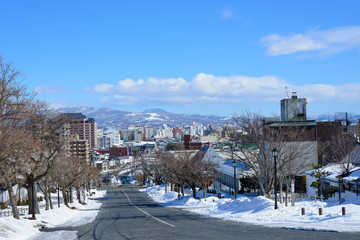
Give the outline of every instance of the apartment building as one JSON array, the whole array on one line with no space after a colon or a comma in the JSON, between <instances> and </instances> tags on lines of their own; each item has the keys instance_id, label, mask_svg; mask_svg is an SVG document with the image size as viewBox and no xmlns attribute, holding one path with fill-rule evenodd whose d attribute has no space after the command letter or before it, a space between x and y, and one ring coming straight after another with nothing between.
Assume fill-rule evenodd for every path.
<instances>
[{"instance_id":1,"label":"apartment building","mask_svg":"<svg viewBox=\"0 0 360 240\"><path fill-rule=\"evenodd\" d=\"M79 136L79 140L87 140L89 145L89 149L95 148L97 145L97 125L94 118L86 118L86 116L81 113L67 113L64 115L68 118L68 122L70 127L70 134L73 135L77 135Z\"/></svg>"},{"instance_id":2,"label":"apartment building","mask_svg":"<svg viewBox=\"0 0 360 240\"><path fill-rule=\"evenodd\" d=\"M88 164L89 160L89 150L88 141L86 140L81 140L79 137L79 135L73 134L74 135L70 135L70 156L74 158L77 158L87 162Z\"/></svg>"}]
</instances>

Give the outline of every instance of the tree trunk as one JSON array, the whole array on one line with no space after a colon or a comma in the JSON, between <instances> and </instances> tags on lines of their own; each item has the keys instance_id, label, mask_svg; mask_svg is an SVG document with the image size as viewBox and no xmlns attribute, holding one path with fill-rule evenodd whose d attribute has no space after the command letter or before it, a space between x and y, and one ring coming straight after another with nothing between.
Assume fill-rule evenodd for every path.
<instances>
[{"instance_id":1,"label":"tree trunk","mask_svg":"<svg viewBox=\"0 0 360 240\"><path fill-rule=\"evenodd\" d=\"M52 208L53 210L53 205L51 197L51 193L49 190L48 196L51 210Z\"/></svg>"},{"instance_id":2,"label":"tree trunk","mask_svg":"<svg viewBox=\"0 0 360 240\"><path fill-rule=\"evenodd\" d=\"M62 189L61 192L62 190L63 198L65 206L69 207L68 197L66 191Z\"/></svg>"},{"instance_id":3,"label":"tree trunk","mask_svg":"<svg viewBox=\"0 0 360 240\"><path fill-rule=\"evenodd\" d=\"M290 189L288 183L286 185L285 202L285 205L287 208L288 204L288 193Z\"/></svg>"},{"instance_id":4,"label":"tree trunk","mask_svg":"<svg viewBox=\"0 0 360 240\"><path fill-rule=\"evenodd\" d=\"M49 210L48 192L48 188L47 184L48 186L46 179L44 182L44 186L41 186L41 184L39 184L39 187L42 192L43 192L46 204L45 205L45 210Z\"/></svg>"},{"instance_id":5,"label":"tree trunk","mask_svg":"<svg viewBox=\"0 0 360 240\"><path fill-rule=\"evenodd\" d=\"M283 190L282 192L283 179L285 178L281 177L279 183L279 201L281 205L283 202L282 194Z\"/></svg>"},{"instance_id":6,"label":"tree trunk","mask_svg":"<svg viewBox=\"0 0 360 240\"><path fill-rule=\"evenodd\" d=\"M72 188L69 188L69 202L72 203L73 203L73 195Z\"/></svg>"},{"instance_id":7,"label":"tree trunk","mask_svg":"<svg viewBox=\"0 0 360 240\"><path fill-rule=\"evenodd\" d=\"M258 183L261 191L264 195L266 198L270 199L271 197L271 192L272 188L270 187L271 185L270 183L268 188L265 188L263 183L262 182L258 180Z\"/></svg>"},{"instance_id":8,"label":"tree trunk","mask_svg":"<svg viewBox=\"0 0 360 240\"><path fill-rule=\"evenodd\" d=\"M49 210L50 208L49 198L49 194L46 190L44 196L45 199L46 205L45 207L45 210Z\"/></svg>"},{"instance_id":9,"label":"tree trunk","mask_svg":"<svg viewBox=\"0 0 360 240\"><path fill-rule=\"evenodd\" d=\"M19 219L19 212L16 204L16 200L14 194L12 186L9 180L6 179L6 182L8 189L10 201L10 204L12 208L13 217L17 219Z\"/></svg>"},{"instance_id":10,"label":"tree trunk","mask_svg":"<svg viewBox=\"0 0 360 240\"><path fill-rule=\"evenodd\" d=\"M37 196L36 191L35 184L32 184L31 180L28 187L27 186L28 195L29 205L29 209L28 214L32 214L33 213L32 208L33 204L32 203L32 191L34 191L34 202L35 214L40 214L39 205L37 200Z\"/></svg>"},{"instance_id":11,"label":"tree trunk","mask_svg":"<svg viewBox=\"0 0 360 240\"><path fill-rule=\"evenodd\" d=\"M193 198L196 198L196 187L197 186L193 185L191 187L193 194Z\"/></svg>"},{"instance_id":12,"label":"tree trunk","mask_svg":"<svg viewBox=\"0 0 360 240\"><path fill-rule=\"evenodd\" d=\"M82 204L80 203L82 203L81 199L81 195L80 188L78 187L76 187L77 195L78 203Z\"/></svg>"},{"instance_id":13,"label":"tree trunk","mask_svg":"<svg viewBox=\"0 0 360 240\"><path fill-rule=\"evenodd\" d=\"M182 196L186 195L184 193L184 184L182 184L181 187L181 192Z\"/></svg>"},{"instance_id":14,"label":"tree trunk","mask_svg":"<svg viewBox=\"0 0 360 240\"><path fill-rule=\"evenodd\" d=\"M49 196L50 195L49 190L49 185L47 180L45 180L45 184L44 188L45 192L44 195L46 203L46 210L49 210L50 209Z\"/></svg>"}]
</instances>

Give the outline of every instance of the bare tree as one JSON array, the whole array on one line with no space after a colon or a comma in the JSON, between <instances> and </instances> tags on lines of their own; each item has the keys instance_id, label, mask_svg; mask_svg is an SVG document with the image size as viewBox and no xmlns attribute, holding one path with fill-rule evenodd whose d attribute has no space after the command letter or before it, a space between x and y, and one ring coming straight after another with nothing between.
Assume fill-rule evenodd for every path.
<instances>
[{"instance_id":1,"label":"bare tree","mask_svg":"<svg viewBox=\"0 0 360 240\"><path fill-rule=\"evenodd\" d=\"M334 138L330 141L327 142L327 146L326 151L327 157L330 163L335 163L340 168L341 174L347 174L358 165L360 164L360 154L359 145L356 140L356 138L352 135L347 133L343 133L340 137Z\"/></svg>"},{"instance_id":2,"label":"bare tree","mask_svg":"<svg viewBox=\"0 0 360 240\"><path fill-rule=\"evenodd\" d=\"M219 164L213 160L214 156L208 156L206 155L207 151L203 150L197 153L194 157L194 169L196 172L198 184L202 188L203 192L203 198L207 197L206 196L206 189L207 191L209 185L211 185L215 176L215 170L218 165Z\"/></svg>"},{"instance_id":3,"label":"bare tree","mask_svg":"<svg viewBox=\"0 0 360 240\"><path fill-rule=\"evenodd\" d=\"M265 124L263 116L247 111L239 115L234 115L234 128L227 128L230 130L228 134L235 149L232 154L235 160L242 162L250 168L258 182L260 189L265 196L271 198L271 192L274 187L275 178L274 173L274 159L272 155L272 149L276 148L279 153L277 164L277 170L283 178L287 177L291 178L302 170L307 165L312 166L308 159L307 150L308 146L305 142L301 142L302 134L304 134L303 130L285 125L272 126Z\"/></svg>"},{"instance_id":4,"label":"bare tree","mask_svg":"<svg viewBox=\"0 0 360 240\"><path fill-rule=\"evenodd\" d=\"M149 177L153 179L156 185L162 184L165 179L164 167L164 163L166 163L167 162L162 159L163 158L167 157L165 153L163 153L157 152L150 155L142 155L141 160L141 165L144 175L145 178Z\"/></svg>"},{"instance_id":5,"label":"bare tree","mask_svg":"<svg viewBox=\"0 0 360 240\"><path fill-rule=\"evenodd\" d=\"M204 161L204 157L205 151L196 152L194 151L178 151L174 152L168 152L160 154L160 162L162 166L162 173L164 174L166 183L168 181L181 187L181 192L184 196L184 189L187 185L192 189L193 197L196 198L196 189L199 185L204 191L204 195L208 185L209 185L212 180L214 176L214 171L216 163L209 161Z\"/></svg>"},{"instance_id":6,"label":"bare tree","mask_svg":"<svg viewBox=\"0 0 360 240\"><path fill-rule=\"evenodd\" d=\"M7 184L14 218L19 218L19 214L17 208L15 199L12 187L12 183L24 183L21 174L27 164L25 157L27 149L31 146L31 142L24 126L25 123L31 110L32 95L27 93L27 89L22 85L21 86L20 74L12 65L5 62L1 56L0 59L0 143L0 181L3 181Z\"/></svg>"},{"instance_id":7,"label":"bare tree","mask_svg":"<svg viewBox=\"0 0 360 240\"><path fill-rule=\"evenodd\" d=\"M61 154L65 154L67 150L68 142L63 136L64 127L66 120L62 114L54 112L45 102L37 101L33 105L33 111L28 121L27 126L28 132L32 134L32 139L35 144L29 153L29 159L33 159L29 165L29 169L26 174L28 185L29 213L32 213L32 204L35 203L35 213L40 214L36 196L33 200L32 192L34 188L34 183L42 179L48 175Z\"/></svg>"}]
</instances>

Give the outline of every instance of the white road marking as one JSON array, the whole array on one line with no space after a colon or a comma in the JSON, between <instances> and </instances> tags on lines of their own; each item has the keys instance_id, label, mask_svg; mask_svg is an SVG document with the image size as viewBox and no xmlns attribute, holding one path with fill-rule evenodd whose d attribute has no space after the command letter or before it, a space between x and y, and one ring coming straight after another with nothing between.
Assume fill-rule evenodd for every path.
<instances>
[{"instance_id":1,"label":"white road marking","mask_svg":"<svg viewBox=\"0 0 360 240\"><path fill-rule=\"evenodd\" d=\"M175 227L175 225L173 225L162 220L153 216L145 211L141 209L134 204L132 202L125 191L123 190L122 190L123 192L126 196L130 204L132 205L140 211L154 219L162 223L172 227Z\"/></svg>"}]
</instances>

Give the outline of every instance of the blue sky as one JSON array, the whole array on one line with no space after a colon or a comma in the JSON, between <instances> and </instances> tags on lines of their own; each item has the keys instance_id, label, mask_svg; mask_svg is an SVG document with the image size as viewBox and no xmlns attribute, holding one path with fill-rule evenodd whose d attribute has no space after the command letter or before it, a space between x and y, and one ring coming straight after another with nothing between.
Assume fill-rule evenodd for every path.
<instances>
[{"instance_id":1,"label":"blue sky","mask_svg":"<svg viewBox=\"0 0 360 240\"><path fill-rule=\"evenodd\" d=\"M111 107L126 111L139 112L149 108L161 108L169 112L182 113L216 114L226 116L248 110L266 115L280 114L280 100L286 97L286 85L290 96L294 90L300 96L308 99L308 115L342 112L359 113L360 91L360 1L211 1L155 1L151 0L105 1L10 1L0 0L1 17L0 28L0 53L6 61L13 61L15 67L22 72L29 89L36 92L38 98L47 100L54 108L70 106Z\"/></svg>"}]
</instances>

